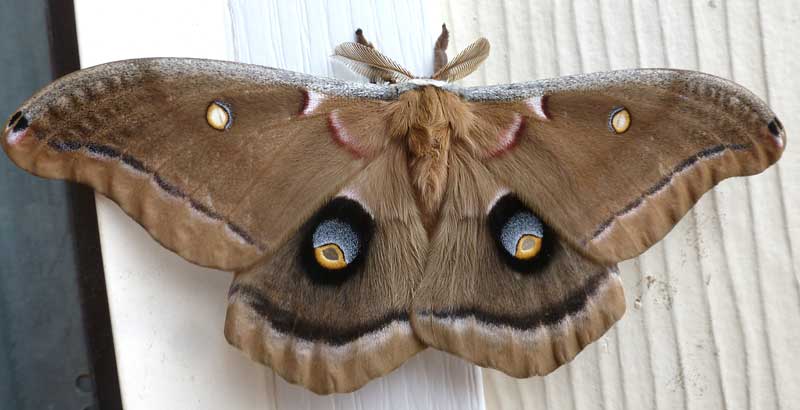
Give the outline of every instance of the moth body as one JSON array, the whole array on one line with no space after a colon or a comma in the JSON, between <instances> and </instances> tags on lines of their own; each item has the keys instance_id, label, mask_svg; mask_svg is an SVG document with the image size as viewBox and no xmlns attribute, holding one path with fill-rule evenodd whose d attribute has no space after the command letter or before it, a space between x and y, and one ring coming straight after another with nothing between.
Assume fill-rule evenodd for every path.
<instances>
[{"instance_id":1,"label":"moth body","mask_svg":"<svg viewBox=\"0 0 800 410\"><path fill-rule=\"evenodd\" d=\"M463 134L456 134L459 130L458 124L463 124L464 103L454 94L436 86L426 85L403 93L390 109L389 135L393 138L400 138L406 148L408 172L414 188L415 198L423 218L423 222L429 232L435 223L443 197L448 174L448 160L451 143L458 138L464 138Z\"/></svg>"}]
</instances>

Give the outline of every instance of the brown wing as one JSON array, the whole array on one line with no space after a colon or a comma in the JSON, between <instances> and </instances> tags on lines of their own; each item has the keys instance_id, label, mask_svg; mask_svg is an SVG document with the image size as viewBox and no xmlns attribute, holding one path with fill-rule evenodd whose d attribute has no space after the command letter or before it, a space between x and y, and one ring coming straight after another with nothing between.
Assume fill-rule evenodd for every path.
<instances>
[{"instance_id":1,"label":"brown wing","mask_svg":"<svg viewBox=\"0 0 800 410\"><path fill-rule=\"evenodd\" d=\"M427 238L414 203L407 172L396 164L404 163L404 152L393 144L356 179L327 203L284 244L269 254L265 261L236 276L231 289L225 333L230 343L242 349L253 359L267 364L288 381L301 384L315 392L323 394L355 390L370 380L388 373L424 347L412 331L409 319L412 295L421 278L427 242ZM326 268L318 262L315 250L336 243L344 256L351 256L344 267Z\"/></svg>"},{"instance_id":2,"label":"brown wing","mask_svg":"<svg viewBox=\"0 0 800 410\"><path fill-rule=\"evenodd\" d=\"M531 259L517 259L502 245L511 236L511 242L517 243L526 227L523 219L516 219L518 215L526 216L531 207L518 199L515 193L496 181L488 168L457 144L451 152L448 185L440 216L439 227L432 239L423 281L415 295L412 323L419 337L430 346L456 354L479 365L495 368L517 377L546 374L573 358L582 348L602 335L624 313L625 301L615 266L604 266L585 257L545 225L538 234L543 241L539 252Z\"/></svg>"},{"instance_id":3,"label":"brown wing","mask_svg":"<svg viewBox=\"0 0 800 410\"><path fill-rule=\"evenodd\" d=\"M376 99L337 97L347 92L380 98L380 88L363 89L269 68L215 61L184 59L148 59L117 62L79 71L54 82L26 102L4 127L2 146L17 165L40 176L84 182L114 200L166 247L197 264L229 270L245 268L277 246L324 202L358 173L381 148L381 141L372 138L382 125L380 116L363 115L378 111L385 102Z\"/></svg>"},{"instance_id":4,"label":"brown wing","mask_svg":"<svg viewBox=\"0 0 800 410\"><path fill-rule=\"evenodd\" d=\"M741 86L703 73L665 70L630 70L569 77L533 83L471 89L464 92L477 118L473 132L482 145L482 154L491 174L526 202L567 241L596 260L609 264L636 256L662 238L706 191L724 178L759 173L780 158L785 142L785 134L781 123L764 103Z\"/></svg>"}]
</instances>

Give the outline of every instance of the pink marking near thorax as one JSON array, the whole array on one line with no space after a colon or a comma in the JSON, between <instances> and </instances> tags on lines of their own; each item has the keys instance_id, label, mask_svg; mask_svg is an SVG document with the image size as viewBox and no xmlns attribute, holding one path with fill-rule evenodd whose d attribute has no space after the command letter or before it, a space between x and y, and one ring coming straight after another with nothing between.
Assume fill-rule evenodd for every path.
<instances>
[{"instance_id":1,"label":"pink marking near thorax","mask_svg":"<svg viewBox=\"0 0 800 410\"><path fill-rule=\"evenodd\" d=\"M520 135L525 129L526 124L525 119L520 113L515 113L511 124L498 138L498 147L489 153L489 157L496 157L514 148L518 142Z\"/></svg>"},{"instance_id":2,"label":"pink marking near thorax","mask_svg":"<svg viewBox=\"0 0 800 410\"><path fill-rule=\"evenodd\" d=\"M303 95L304 97L303 106L301 110L301 115L309 115L313 113L319 106L323 102L326 97L324 94L318 93L313 91L303 90L304 94Z\"/></svg>"},{"instance_id":3,"label":"pink marking near thorax","mask_svg":"<svg viewBox=\"0 0 800 410\"><path fill-rule=\"evenodd\" d=\"M547 108L547 96L536 96L525 100L525 103L528 107L539 119L544 120L549 120L549 116Z\"/></svg>"},{"instance_id":4,"label":"pink marking near thorax","mask_svg":"<svg viewBox=\"0 0 800 410\"><path fill-rule=\"evenodd\" d=\"M348 133L339 117L337 110L333 110L328 115L328 127L331 133L332 139L339 145L345 149L357 158L363 158L365 154L356 144L356 142L352 136Z\"/></svg>"}]
</instances>

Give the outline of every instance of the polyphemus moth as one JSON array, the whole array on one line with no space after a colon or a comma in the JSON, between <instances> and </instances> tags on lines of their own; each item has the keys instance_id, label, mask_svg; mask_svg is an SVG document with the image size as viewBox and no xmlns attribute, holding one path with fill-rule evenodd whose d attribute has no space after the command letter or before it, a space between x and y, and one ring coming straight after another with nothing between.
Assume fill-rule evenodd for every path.
<instances>
[{"instance_id":1,"label":"polyphemus moth","mask_svg":"<svg viewBox=\"0 0 800 410\"><path fill-rule=\"evenodd\" d=\"M624 313L625 303L616 263L639 255L664 236L707 190L726 177L757 174L778 160L786 142L783 126L766 104L741 86L704 73L662 69L638 69L579 75L525 83L463 88L451 83L473 72L489 54L489 41L480 39L447 62L445 29L435 48L436 72L429 78L418 78L374 49L358 31L358 42L339 45L334 55L375 84L347 82L240 63L180 58L127 60L88 68L63 77L31 97L6 121L1 144L14 163L35 175L84 182L116 202L160 243L195 264L234 272L225 326L226 339L255 360L269 365L284 378L318 393L349 392L392 370L426 347L434 347L519 378L547 374L566 362L609 329Z\"/></svg>"}]
</instances>

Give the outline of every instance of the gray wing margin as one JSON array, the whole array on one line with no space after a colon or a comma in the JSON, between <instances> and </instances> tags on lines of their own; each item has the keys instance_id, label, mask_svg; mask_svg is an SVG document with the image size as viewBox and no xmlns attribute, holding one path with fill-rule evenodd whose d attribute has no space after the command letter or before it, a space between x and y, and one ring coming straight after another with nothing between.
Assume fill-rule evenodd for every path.
<instances>
[{"instance_id":1,"label":"gray wing margin","mask_svg":"<svg viewBox=\"0 0 800 410\"><path fill-rule=\"evenodd\" d=\"M400 91L398 87L345 81L315 76L281 69L249 64L225 61L190 58L167 58L149 58L125 60L102 64L84 69L67 75L41 90L31 101L39 97L46 99L59 95L53 92L52 87L69 89L74 88L88 88L80 86L103 79L107 79L135 84L137 79L148 75L163 76L217 76L221 81L232 80L239 82L250 83L255 87L262 86L278 86L282 85L298 87L328 95L347 97L387 100L397 99Z\"/></svg>"},{"instance_id":2,"label":"gray wing margin","mask_svg":"<svg viewBox=\"0 0 800 410\"><path fill-rule=\"evenodd\" d=\"M282 85L302 87L306 89L330 95L349 97L389 100L398 98L398 90L394 87L383 85L345 81L295 72L287 70L250 64L213 60L182 58L158 58L160 59L128 60L138 64L148 64L166 71L191 74L193 72L199 73L218 72L220 76L251 80L256 85Z\"/></svg>"},{"instance_id":3,"label":"gray wing margin","mask_svg":"<svg viewBox=\"0 0 800 410\"><path fill-rule=\"evenodd\" d=\"M699 92L712 93L746 103L762 116L767 116L771 112L764 102L756 95L731 81L712 75L695 71L657 68L653 69L631 69L583 74L527 82L488 86L458 88L450 85L452 91L458 93L464 100L479 102L483 101L490 102L512 101L526 99L531 97L570 92L581 92L585 93L598 92L611 88L621 89L628 88L640 88L668 89L674 92L691 94Z\"/></svg>"},{"instance_id":4,"label":"gray wing margin","mask_svg":"<svg viewBox=\"0 0 800 410\"><path fill-rule=\"evenodd\" d=\"M630 69L624 70L581 74L527 82L462 88L458 90L459 94L468 101L507 101L523 99L531 97L565 92L601 90L605 88L624 85L636 86L667 87L681 74L688 74L693 72L686 71L663 69Z\"/></svg>"}]
</instances>

